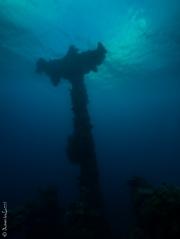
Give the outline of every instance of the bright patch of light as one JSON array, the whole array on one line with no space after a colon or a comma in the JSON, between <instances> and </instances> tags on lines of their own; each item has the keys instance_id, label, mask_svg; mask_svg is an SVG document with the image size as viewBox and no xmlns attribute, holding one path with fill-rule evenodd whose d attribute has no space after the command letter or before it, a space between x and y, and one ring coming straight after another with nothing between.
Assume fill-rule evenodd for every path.
<instances>
[{"instance_id":1,"label":"bright patch of light","mask_svg":"<svg viewBox=\"0 0 180 239\"><path fill-rule=\"evenodd\" d=\"M73 44L82 51L96 48L98 42L102 42L108 51L106 60L100 68L100 75L92 74L90 76L97 80L99 78L106 78L107 81L114 76L121 78L130 73L157 69L172 64L180 54L179 49L178 40L180 36L179 29L176 25L180 25L180 21L178 17L178 7L179 2L176 0L162 0L153 2L149 0L142 1L122 1L114 0L110 1L94 0L19 0L0 0L0 48L3 53L7 55L6 51L13 54L15 58L19 56L19 62L14 60L12 64L23 64L23 59L29 61L32 67L35 61L40 57L48 59L60 58L66 53L69 46ZM3 55L0 59L0 62L4 61Z\"/></svg>"}]
</instances>

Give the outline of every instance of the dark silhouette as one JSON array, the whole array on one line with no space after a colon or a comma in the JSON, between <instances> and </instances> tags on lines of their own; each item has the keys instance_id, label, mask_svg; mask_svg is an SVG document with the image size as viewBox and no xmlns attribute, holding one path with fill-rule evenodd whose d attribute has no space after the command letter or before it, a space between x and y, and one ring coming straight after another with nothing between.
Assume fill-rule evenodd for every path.
<instances>
[{"instance_id":1,"label":"dark silhouette","mask_svg":"<svg viewBox=\"0 0 180 239\"><path fill-rule=\"evenodd\" d=\"M37 65L36 72L39 73L44 72L49 76L50 76L52 82L54 86L57 86L59 82L60 84L60 79L63 78L68 80L73 84L78 84L78 79L79 79L83 80L84 74L88 74L91 71L97 72L98 71L97 66L102 64L105 58L105 55L107 52L103 45L99 42L96 50L89 50L86 52L78 53L78 49L73 46L73 45L69 47L69 49L67 53L63 58L55 60L49 60L48 62L42 58L39 59L36 64Z\"/></svg>"},{"instance_id":2,"label":"dark silhouette","mask_svg":"<svg viewBox=\"0 0 180 239\"><path fill-rule=\"evenodd\" d=\"M60 59L47 61L41 58L36 63L37 66L36 71L38 73L45 72L50 78L54 86L57 86L61 78L67 79L72 85L71 93L72 109L74 116L73 121L74 131L72 135L68 137L67 154L71 163L76 163L80 164L80 174L78 178L79 182L79 202L71 205L68 222L70 238L91 238L96 239L107 238L107 227L104 213L102 195L99 184L99 174L97 166L97 161L93 136L91 130L93 126L91 125L87 107L88 101L88 97L86 87L84 83L84 75L89 73L91 71L98 72L97 66L101 65L105 58L106 50L102 44L98 42L98 46L96 50L89 50L78 54L78 49L73 46L70 47L66 55Z\"/></svg>"},{"instance_id":3,"label":"dark silhouette","mask_svg":"<svg viewBox=\"0 0 180 239\"><path fill-rule=\"evenodd\" d=\"M58 199L58 189L55 184L54 184L47 187L47 189L39 189L39 202L28 202L23 205L17 207L7 212L8 224L8 228L7 233L9 238L14 232L22 231L26 227L25 234L25 238L30 239L58 239L60 238L67 239L67 228L66 224L63 219L65 213L65 209L61 206L59 206ZM4 222L0 221L1 228L3 228L3 223Z\"/></svg>"},{"instance_id":4,"label":"dark silhouette","mask_svg":"<svg viewBox=\"0 0 180 239\"><path fill-rule=\"evenodd\" d=\"M137 220L137 225L132 227L131 228L124 238L125 239L132 239L130 238L143 239L179 239L180 237L180 188L174 186L167 183L163 182L161 187L157 188L150 185L146 182L146 179L141 177L136 174L127 180L127 184L131 187L130 196L131 201L133 206L133 211L136 216Z\"/></svg>"}]
</instances>

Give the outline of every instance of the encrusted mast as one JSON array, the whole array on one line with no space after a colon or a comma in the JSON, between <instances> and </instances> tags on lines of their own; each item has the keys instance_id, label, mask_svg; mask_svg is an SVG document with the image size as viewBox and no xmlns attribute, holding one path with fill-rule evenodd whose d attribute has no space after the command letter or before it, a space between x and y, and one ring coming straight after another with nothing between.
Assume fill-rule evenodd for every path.
<instances>
[{"instance_id":1,"label":"encrusted mast","mask_svg":"<svg viewBox=\"0 0 180 239\"><path fill-rule=\"evenodd\" d=\"M80 164L80 174L78 178L79 182L79 196L80 202L75 204L71 205L70 209L69 220L71 238L106 238L105 227L105 219L103 205L102 195L99 184L99 175L97 165L97 160L95 152L95 146L93 136L91 132L92 127L87 107L88 101L88 97L86 87L84 83L84 75L89 73L91 71L98 72L97 66L101 65L105 58L106 50L102 44L98 42L98 46L96 50L89 50L78 54L78 49L73 46L70 47L66 55L60 59L47 61L41 58L36 63L37 66L36 71L38 73L45 72L50 78L54 86L57 86L60 82L61 78L67 79L72 85L71 93L72 109L74 116L73 121L74 131L72 135L68 137L67 154L69 159L73 164L76 163Z\"/></svg>"}]
</instances>

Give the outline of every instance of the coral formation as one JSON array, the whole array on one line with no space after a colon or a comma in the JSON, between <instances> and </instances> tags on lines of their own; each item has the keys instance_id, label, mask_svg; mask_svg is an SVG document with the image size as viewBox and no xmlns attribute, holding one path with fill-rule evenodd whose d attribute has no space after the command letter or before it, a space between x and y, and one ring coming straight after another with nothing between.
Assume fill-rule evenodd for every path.
<instances>
[{"instance_id":1,"label":"coral formation","mask_svg":"<svg viewBox=\"0 0 180 239\"><path fill-rule=\"evenodd\" d=\"M180 238L180 189L164 182L160 188L156 188L149 185L146 180L138 176L134 176L127 180L127 184L131 187L130 197L134 208L134 212L137 217L137 221L138 225L129 233L132 235L126 238L134 238L138 239L142 238L146 239L146 238L155 239L176 239ZM135 234L137 236L131 236ZM141 234L145 235L142 237Z\"/></svg>"},{"instance_id":2,"label":"coral formation","mask_svg":"<svg viewBox=\"0 0 180 239\"><path fill-rule=\"evenodd\" d=\"M77 203L73 203L69 206L70 212L69 212L67 224L68 224L68 232L69 238L78 239L82 239L86 238L87 239L100 239L98 238L106 239L107 237L108 236L104 233L107 231L106 225L107 227L106 222L102 223L102 216L99 211L98 213L96 210L92 210L91 206L88 202L90 192L87 188L83 187L81 191L81 200Z\"/></svg>"},{"instance_id":3,"label":"coral formation","mask_svg":"<svg viewBox=\"0 0 180 239\"><path fill-rule=\"evenodd\" d=\"M67 232L65 223L62 219L63 214L64 216L65 211L63 207L58 205L58 190L55 185L51 185L46 189L39 189L39 197L40 199L38 203L32 202L28 202L22 206L18 206L13 210L8 211L8 236L11 236L12 233L16 231L21 231L25 226L26 230L26 239L39 239L41 238L46 239L54 238L52 239L66 238Z\"/></svg>"},{"instance_id":4,"label":"coral formation","mask_svg":"<svg viewBox=\"0 0 180 239\"><path fill-rule=\"evenodd\" d=\"M81 80L84 76L84 75L89 73L91 71L98 72L97 66L101 65L105 58L105 55L107 52L103 45L99 42L96 50L89 50L85 52L79 53L77 52L79 51L74 45L70 46L68 51L67 53L63 58L59 59L51 60L47 61L42 58L39 59L36 64L37 67L36 70L37 73L45 72L48 76L50 76L52 82L54 86L56 86L60 83L60 79L63 78L69 80L73 85L73 83L77 84L78 83L78 79Z\"/></svg>"}]
</instances>

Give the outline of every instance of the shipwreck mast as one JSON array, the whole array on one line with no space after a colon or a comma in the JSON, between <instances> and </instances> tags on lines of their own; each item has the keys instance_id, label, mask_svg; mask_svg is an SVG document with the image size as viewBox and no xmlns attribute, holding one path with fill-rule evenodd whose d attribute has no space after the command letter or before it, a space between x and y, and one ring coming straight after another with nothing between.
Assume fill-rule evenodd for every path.
<instances>
[{"instance_id":1,"label":"shipwreck mast","mask_svg":"<svg viewBox=\"0 0 180 239\"><path fill-rule=\"evenodd\" d=\"M72 110L74 114L73 123L74 130L72 135L68 136L68 144L66 150L69 159L72 164L80 164L80 174L78 178L79 182L78 184L79 190L79 202L71 205L68 222L69 228L69 237L73 239L76 238L83 238L102 239L107 238L107 226L104 211L102 195L99 183L99 174L97 166L97 161L93 136L91 130L93 127L91 123L87 108L88 100L88 96L85 84L84 83L84 75L89 73L91 71L98 72L97 66L101 65L105 58L106 50L102 44L98 43L97 49L84 52L78 54L78 49L71 45L66 55L60 59L47 61L41 58L36 62L36 73L46 72L55 87L60 83L61 78L67 79L71 83L72 87L70 92L72 104Z\"/></svg>"}]
</instances>

